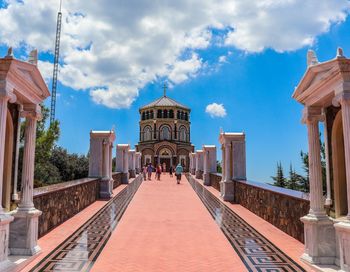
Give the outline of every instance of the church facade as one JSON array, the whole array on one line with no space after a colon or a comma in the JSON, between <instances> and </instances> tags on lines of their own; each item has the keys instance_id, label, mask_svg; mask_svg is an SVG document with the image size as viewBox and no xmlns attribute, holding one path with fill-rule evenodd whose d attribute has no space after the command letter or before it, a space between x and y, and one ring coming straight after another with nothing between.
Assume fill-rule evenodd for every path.
<instances>
[{"instance_id":1,"label":"church facade","mask_svg":"<svg viewBox=\"0 0 350 272\"><path fill-rule=\"evenodd\" d=\"M180 162L187 172L189 168L189 153L194 151L194 148L191 143L190 138L190 114L191 110L185 106L168 97L164 89L164 95L160 98L150 103L139 109L140 117L140 127L139 142L135 149L142 153L141 160L142 165L150 163L154 165L166 163L166 170L169 170L170 164L175 166Z\"/></svg>"}]
</instances>

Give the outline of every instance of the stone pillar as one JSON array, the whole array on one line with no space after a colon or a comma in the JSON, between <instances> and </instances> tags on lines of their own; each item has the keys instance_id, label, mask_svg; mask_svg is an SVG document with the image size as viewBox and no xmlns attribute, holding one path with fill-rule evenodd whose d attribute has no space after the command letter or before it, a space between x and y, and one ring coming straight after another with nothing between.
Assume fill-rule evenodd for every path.
<instances>
[{"instance_id":1,"label":"stone pillar","mask_svg":"<svg viewBox=\"0 0 350 272\"><path fill-rule=\"evenodd\" d=\"M128 144L118 144L117 146L116 165L116 171L122 173L121 183L124 184L128 184L129 182L129 160L128 155L130 147Z\"/></svg>"},{"instance_id":2,"label":"stone pillar","mask_svg":"<svg viewBox=\"0 0 350 272\"><path fill-rule=\"evenodd\" d=\"M21 117L22 105L18 105L18 116L17 121L16 140L15 161L14 172L14 178L13 176L14 184L13 189L12 200L17 201L19 200L18 193L17 194L18 178L18 172L19 154L20 139L21 125Z\"/></svg>"},{"instance_id":3,"label":"stone pillar","mask_svg":"<svg viewBox=\"0 0 350 272\"><path fill-rule=\"evenodd\" d=\"M189 173L191 174L192 173L193 165L193 156L191 152L189 154Z\"/></svg>"},{"instance_id":4,"label":"stone pillar","mask_svg":"<svg viewBox=\"0 0 350 272\"><path fill-rule=\"evenodd\" d=\"M11 254L18 255L34 255L40 252L40 248L37 244L38 234L38 218L42 212L34 208L33 200L34 174L35 151L36 139L36 133L37 121L41 116L40 105L30 105L27 109L25 106L22 116L26 118L25 135L25 141L23 159L21 194L21 199L17 209L13 214L15 218L10 227L10 248Z\"/></svg>"},{"instance_id":5,"label":"stone pillar","mask_svg":"<svg viewBox=\"0 0 350 272\"><path fill-rule=\"evenodd\" d=\"M2 206L2 201L0 201L0 267L3 267L5 270L11 267L11 262L8 261L9 234L9 225L12 220L13 222L13 217L5 213ZM7 111L7 104L9 100L9 96L2 95L2 91L0 88L0 200L2 200L2 192L3 180L4 164L5 142L6 129Z\"/></svg>"},{"instance_id":6,"label":"stone pillar","mask_svg":"<svg viewBox=\"0 0 350 272\"><path fill-rule=\"evenodd\" d=\"M111 154L110 149L111 144L108 139L104 139L102 142L102 154L103 158L102 162L102 170L103 168L102 177L100 183L100 198L104 199L108 199L112 197L113 193L113 181L110 169Z\"/></svg>"},{"instance_id":7,"label":"stone pillar","mask_svg":"<svg viewBox=\"0 0 350 272\"><path fill-rule=\"evenodd\" d=\"M129 155L128 153L129 159L129 168L130 178L134 178L136 177L135 160L135 152L136 154L135 150L129 150Z\"/></svg>"},{"instance_id":8,"label":"stone pillar","mask_svg":"<svg viewBox=\"0 0 350 272\"><path fill-rule=\"evenodd\" d=\"M194 175L195 175L196 171L196 166L197 162L196 155L195 153L191 152L192 156L192 163L191 174Z\"/></svg>"},{"instance_id":9,"label":"stone pillar","mask_svg":"<svg viewBox=\"0 0 350 272\"><path fill-rule=\"evenodd\" d=\"M211 185L210 178L210 173L216 173L216 148L213 144L212 146L208 145L204 145L203 147L204 163L204 170L203 177L204 185L210 186Z\"/></svg>"},{"instance_id":10,"label":"stone pillar","mask_svg":"<svg viewBox=\"0 0 350 272\"><path fill-rule=\"evenodd\" d=\"M222 145L222 157L223 167L222 180L220 183L220 194L222 198L226 201L233 201L234 199L234 184L231 178L232 178L232 166L230 162L230 160L232 152L232 143L230 142L223 142Z\"/></svg>"},{"instance_id":11,"label":"stone pillar","mask_svg":"<svg viewBox=\"0 0 350 272\"><path fill-rule=\"evenodd\" d=\"M196 153L196 168L195 177L198 179L202 179L203 177L203 150L197 150Z\"/></svg>"},{"instance_id":12,"label":"stone pillar","mask_svg":"<svg viewBox=\"0 0 350 272\"><path fill-rule=\"evenodd\" d=\"M350 90L342 90L342 92L335 98L341 106L344 143L345 167L346 173L347 195L348 213L346 221L340 222L335 224L336 234L339 245L339 261L342 271L350 271L350 249L349 251L350 243Z\"/></svg>"},{"instance_id":13,"label":"stone pillar","mask_svg":"<svg viewBox=\"0 0 350 272\"><path fill-rule=\"evenodd\" d=\"M326 206L330 206L332 205L331 190L330 170L329 157L329 145L332 143L329 143L328 139L328 135L326 118L325 117L324 124L324 135L325 151L326 169L326 185L327 189L326 196L325 204Z\"/></svg>"},{"instance_id":14,"label":"stone pillar","mask_svg":"<svg viewBox=\"0 0 350 272\"><path fill-rule=\"evenodd\" d=\"M112 197L113 193L112 163L112 153L113 143L115 139L115 133L112 129L111 131L90 131L90 147L89 170L89 177L93 177L100 178L100 190L99 194L100 198L104 199L108 199Z\"/></svg>"},{"instance_id":15,"label":"stone pillar","mask_svg":"<svg viewBox=\"0 0 350 272\"><path fill-rule=\"evenodd\" d=\"M301 220L304 224L305 242L305 252L302 257L304 261L314 264L333 264L335 259L336 250L335 243L335 232L333 227L333 223L326 214L324 207L322 183L321 157L320 150L319 127L319 121L323 120L322 109L318 107L305 107L303 114L303 122L306 123L308 131L309 157L309 167L310 197L310 209L309 214L301 218Z\"/></svg>"},{"instance_id":16,"label":"stone pillar","mask_svg":"<svg viewBox=\"0 0 350 272\"><path fill-rule=\"evenodd\" d=\"M142 166L141 165L141 154L140 152L136 152L135 155L135 166L136 174L140 174Z\"/></svg>"}]
</instances>

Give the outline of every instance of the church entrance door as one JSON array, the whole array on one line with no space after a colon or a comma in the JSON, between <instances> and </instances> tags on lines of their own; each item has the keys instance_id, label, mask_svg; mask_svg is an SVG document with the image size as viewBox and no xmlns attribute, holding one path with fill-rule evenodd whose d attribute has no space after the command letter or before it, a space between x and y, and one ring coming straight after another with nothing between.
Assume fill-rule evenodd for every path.
<instances>
[{"instance_id":1,"label":"church entrance door","mask_svg":"<svg viewBox=\"0 0 350 272\"><path fill-rule=\"evenodd\" d=\"M160 158L160 163L163 167L163 163L167 164L166 165L166 171L168 172L169 170L171 161L170 158Z\"/></svg>"}]
</instances>

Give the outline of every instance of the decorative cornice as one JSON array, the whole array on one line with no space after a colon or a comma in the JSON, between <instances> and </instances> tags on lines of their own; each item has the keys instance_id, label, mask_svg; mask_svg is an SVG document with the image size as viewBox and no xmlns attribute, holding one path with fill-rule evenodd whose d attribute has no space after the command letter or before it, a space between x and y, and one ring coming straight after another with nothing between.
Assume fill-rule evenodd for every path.
<instances>
[{"instance_id":1,"label":"decorative cornice","mask_svg":"<svg viewBox=\"0 0 350 272\"><path fill-rule=\"evenodd\" d=\"M30 118L38 120L41 120L42 116L41 112L41 108L40 105L36 104L24 104L23 107L23 111L20 112L21 116L22 117L26 118Z\"/></svg>"},{"instance_id":2,"label":"decorative cornice","mask_svg":"<svg viewBox=\"0 0 350 272\"><path fill-rule=\"evenodd\" d=\"M303 109L302 122L303 123L321 122L324 121L324 116L323 112L322 107L313 107L307 106Z\"/></svg>"}]
</instances>

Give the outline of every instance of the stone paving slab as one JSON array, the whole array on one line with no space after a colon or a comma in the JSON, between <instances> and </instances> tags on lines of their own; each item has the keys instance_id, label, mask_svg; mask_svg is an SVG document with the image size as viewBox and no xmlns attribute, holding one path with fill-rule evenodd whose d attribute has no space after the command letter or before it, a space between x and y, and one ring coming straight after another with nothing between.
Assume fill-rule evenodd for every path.
<instances>
[{"instance_id":1,"label":"stone paving slab","mask_svg":"<svg viewBox=\"0 0 350 272\"><path fill-rule=\"evenodd\" d=\"M247 271L244 265L214 221L189 184L184 176L181 185L176 184L175 178L171 178L167 175L162 175L162 181L145 181L137 192L116 229L93 267L91 271L150 271L154 272L161 271Z\"/></svg>"},{"instance_id":2,"label":"stone paving slab","mask_svg":"<svg viewBox=\"0 0 350 272\"><path fill-rule=\"evenodd\" d=\"M300 257L304 252L304 244L282 231L270 223L255 214L244 207L238 204L234 204L229 202L224 202L220 197L220 192L214 188L210 186L204 186L202 180L195 179L199 183L220 200L224 204L243 219L250 225L253 227L292 259L301 266L307 271L317 271L308 265L301 261Z\"/></svg>"},{"instance_id":3,"label":"stone paving slab","mask_svg":"<svg viewBox=\"0 0 350 272\"><path fill-rule=\"evenodd\" d=\"M71 235L88 220L97 212L105 206L109 202L104 200L98 200L87 207L83 210L54 229L39 239L38 243L41 249L41 253L21 271L25 272L29 271L36 265L68 237ZM120 185L112 191L114 195L118 194L127 185Z\"/></svg>"}]
</instances>

